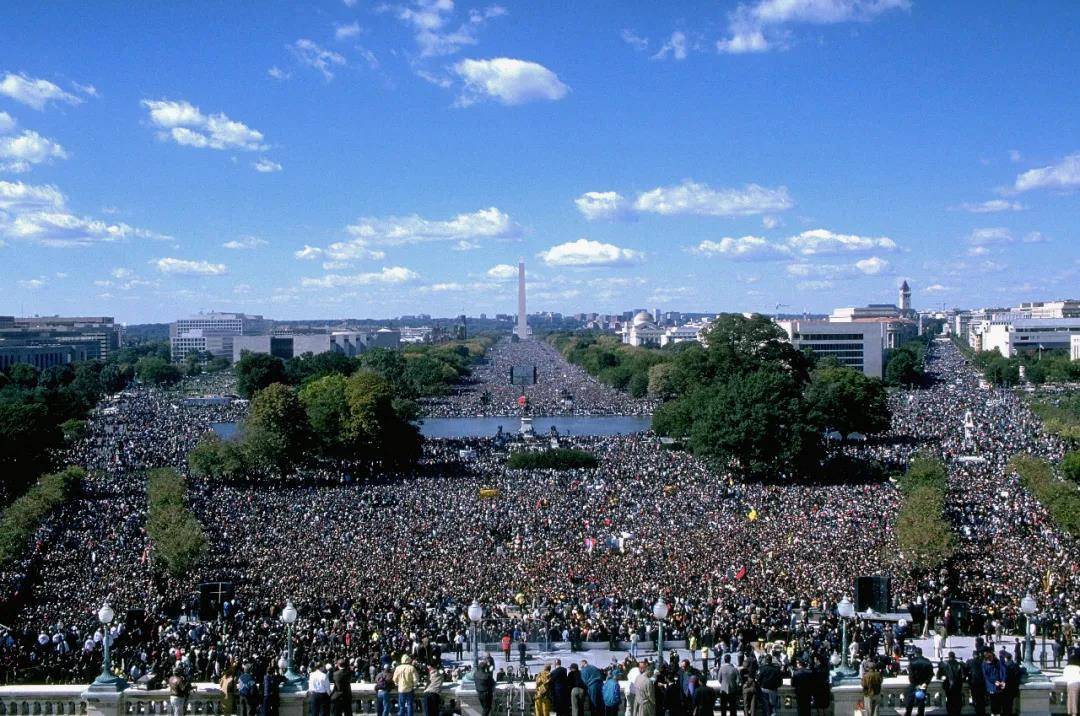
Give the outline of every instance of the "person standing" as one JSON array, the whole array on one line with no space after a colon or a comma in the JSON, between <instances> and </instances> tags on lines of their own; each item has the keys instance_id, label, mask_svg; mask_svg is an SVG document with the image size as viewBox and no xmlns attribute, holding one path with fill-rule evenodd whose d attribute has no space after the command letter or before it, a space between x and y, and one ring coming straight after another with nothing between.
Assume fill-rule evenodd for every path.
<instances>
[{"instance_id":1,"label":"person standing","mask_svg":"<svg viewBox=\"0 0 1080 716\"><path fill-rule=\"evenodd\" d=\"M883 678L875 663L870 662L867 666L865 671L861 679L864 705L864 713L867 716L878 716L881 702L881 695Z\"/></svg>"},{"instance_id":2,"label":"person standing","mask_svg":"<svg viewBox=\"0 0 1080 716\"><path fill-rule=\"evenodd\" d=\"M716 696L715 690L710 686L704 677L698 683L698 676L692 677L692 689L693 695L691 704L692 708L692 716L713 716L715 704Z\"/></svg>"},{"instance_id":3,"label":"person standing","mask_svg":"<svg viewBox=\"0 0 1080 716\"><path fill-rule=\"evenodd\" d=\"M167 683L169 694L169 700L171 716L184 716L186 710L187 702L193 687L186 674L185 669L178 664L174 669Z\"/></svg>"},{"instance_id":4,"label":"person standing","mask_svg":"<svg viewBox=\"0 0 1080 716\"><path fill-rule=\"evenodd\" d=\"M622 703L622 689L619 683L619 678L621 675L621 670L617 667L612 667L608 672L607 677L602 686L602 699L604 710L603 709L604 716L618 716L619 711ZM599 715L594 712L594 716L599 716Z\"/></svg>"},{"instance_id":5,"label":"person standing","mask_svg":"<svg viewBox=\"0 0 1080 716\"><path fill-rule=\"evenodd\" d=\"M423 704L424 716L439 716L441 708L441 694L444 681L444 675L441 669L435 665L430 665L428 672L428 683L423 692Z\"/></svg>"},{"instance_id":6,"label":"person standing","mask_svg":"<svg viewBox=\"0 0 1080 716\"><path fill-rule=\"evenodd\" d=\"M743 710L744 716L756 716L757 712L758 698L758 690L757 671L750 666L757 663L749 658L740 673L742 692Z\"/></svg>"},{"instance_id":7,"label":"person standing","mask_svg":"<svg viewBox=\"0 0 1080 716\"><path fill-rule=\"evenodd\" d=\"M815 690L815 676L812 671L808 669L805 662L801 659L796 661L796 669L791 678L791 684L795 694L798 716L810 716L813 697Z\"/></svg>"},{"instance_id":8,"label":"person standing","mask_svg":"<svg viewBox=\"0 0 1080 716\"><path fill-rule=\"evenodd\" d=\"M259 710L260 702L259 686L254 677L251 663L245 663L237 680L237 689L241 708L237 713L241 716L256 716Z\"/></svg>"},{"instance_id":9,"label":"person standing","mask_svg":"<svg viewBox=\"0 0 1080 716\"><path fill-rule=\"evenodd\" d=\"M606 711L603 694L604 674L600 669L583 659L581 663L581 675L582 683L586 691L586 695L589 705L589 712L594 716L598 716Z\"/></svg>"},{"instance_id":10,"label":"person standing","mask_svg":"<svg viewBox=\"0 0 1080 716\"><path fill-rule=\"evenodd\" d=\"M463 660L463 650L466 639L464 633L459 630L454 637L454 642L457 662Z\"/></svg>"},{"instance_id":11,"label":"person standing","mask_svg":"<svg viewBox=\"0 0 1080 716\"><path fill-rule=\"evenodd\" d=\"M394 671L393 679L398 695L398 716L414 716L414 692L417 681L417 673L408 654L401 657L401 662Z\"/></svg>"},{"instance_id":12,"label":"person standing","mask_svg":"<svg viewBox=\"0 0 1080 716\"><path fill-rule=\"evenodd\" d=\"M579 669L577 664L573 663L569 666L567 678L570 692L570 710L571 716L587 716L587 708L588 700L584 683Z\"/></svg>"},{"instance_id":13,"label":"person standing","mask_svg":"<svg viewBox=\"0 0 1080 716\"><path fill-rule=\"evenodd\" d=\"M735 716L738 706L739 691L738 686L739 675L737 670L731 663L731 656L729 652L723 655L723 661L718 672L720 708L720 716Z\"/></svg>"},{"instance_id":14,"label":"person standing","mask_svg":"<svg viewBox=\"0 0 1080 716\"><path fill-rule=\"evenodd\" d=\"M914 657L909 661L908 670L909 684L906 691L905 716L911 716L912 710L917 707L918 716L924 716L927 699L927 691L929 684L933 678L933 667L930 661L923 656L921 648L916 647Z\"/></svg>"},{"instance_id":15,"label":"person standing","mask_svg":"<svg viewBox=\"0 0 1080 716\"><path fill-rule=\"evenodd\" d=\"M963 666L956 658L955 653L950 651L947 659L939 664L937 675L942 681L946 700L946 708L948 716L959 716L963 707L963 694L964 672Z\"/></svg>"},{"instance_id":16,"label":"person standing","mask_svg":"<svg viewBox=\"0 0 1080 716\"><path fill-rule=\"evenodd\" d=\"M277 665L270 664L267 669L263 677L262 699L260 711L260 716L278 716L280 708L280 685L285 678L278 673Z\"/></svg>"},{"instance_id":17,"label":"person standing","mask_svg":"<svg viewBox=\"0 0 1080 716\"><path fill-rule=\"evenodd\" d=\"M635 681L635 689L634 716L657 716L657 701L656 686L652 679L653 673L653 665L648 665L642 673L638 675Z\"/></svg>"},{"instance_id":18,"label":"person standing","mask_svg":"<svg viewBox=\"0 0 1080 716\"><path fill-rule=\"evenodd\" d=\"M766 654L758 671L758 681L762 694L762 700L764 716L774 716L779 708L779 692L783 679L781 670L774 662L771 655Z\"/></svg>"},{"instance_id":19,"label":"person standing","mask_svg":"<svg viewBox=\"0 0 1080 716\"><path fill-rule=\"evenodd\" d=\"M570 716L570 688L568 671L561 664L561 660L556 659L555 663L555 667L552 672L550 679L552 690L552 696L553 706L557 716Z\"/></svg>"},{"instance_id":20,"label":"person standing","mask_svg":"<svg viewBox=\"0 0 1080 716\"><path fill-rule=\"evenodd\" d=\"M479 662L476 674L474 676L474 683L479 701L481 706L481 712L482 716L491 716L495 685L495 681L492 672L492 666L488 657Z\"/></svg>"},{"instance_id":21,"label":"person standing","mask_svg":"<svg viewBox=\"0 0 1080 716\"><path fill-rule=\"evenodd\" d=\"M311 663L308 683L308 692L310 699L310 716L330 716L330 693L331 687L328 675L318 664Z\"/></svg>"},{"instance_id":22,"label":"person standing","mask_svg":"<svg viewBox=\"0 0 1080 716\"><path fill-rule=\"evenodd\" d=\"M535 716L550 716L552 708L551 685L551 665L546 663L536 678L534 696L534 708Z\"/></svg>"},{"instance_id":23,"label":"person standing","mask_svg":"<svg viewBox=\"0 0 1080 716\"><path fill-rule=\"evenodd\" d=\"M504 655L504 659L507 664L510 664L512 640L510 634L504 634L500 643L501 649Z\"/></svg>"},{"instance_id":24,"label":"person standing","mask_svg":"<svg viewBox=\"0 0 1080 716\"><path fill-rule=\"evenodd\" d=\"M523 635L518 643L519 666L525 667L527 663L527 645L525 636Z\"/></svg>"},{"instance_id":25,"label":"person standing","mask_svg":"<svg viewBox=\"0 0 1080 716\"><path fill-rule=\"evenodd\" d=\"M219 682L219 688L223 694L222 705L222 714L233 714L237 713L237 680L234 666L230 664L226 666Z\"/></svg>"},{"instance_id":26,"label":"person standing","mask_svg":"<svg viewBox=\"0 0 1080 716\"><path fill-rule=\"evenodd\" d=\"M351 685L353 677L353 673L347 660L342 659L337 662L337 669L333 672L332 683L333 688L330 699L332 716L352 716L352 696Z\"/></svg>"},{"instance_id":27,"label":"person standing","mask_svg":"<svg viewBox=\"0 0 1080 716\"><path fill-rule=\"evenodd\" d=\"M1066 685L1066 703L1068 716L1080 716L1080 657L1074 656L1069 660L1062 673L1062 678Z\"/></svg>"},{"instance_id":28,"label":"person standing","mask_svg":"<svg viewBox=\"0 0 1080 716\"><path fill-rule=\"evenodd\" d=\"M384 666L375 678L375 689L377 708L377 716L390 716L391 711L390 702L390 693L393 687L393 675L387 666Z\"/></svg>"},{"instance_id":29,"label":"person standing","mask_svg":"<svg viewBox=\"0 0 1080 716\"><path fill-rule=\"evenodd\" d=\"M972 655L965 663L965 677L969 687L974 710L974 716L986 716L986 693L985 682L982 669L983 658L980 650L976 649Z\"/></svg>"},{"instance_id":30,"label":"person standing","mask_svg":"<svg viewBox=\"0 0 1080 716\"><path fill-rule=\"evenodd\" d=\"M1002 702L1006 676L1003 663L995 656L992 649L988 649L985 654L981 669L983 675L985 691L989 701L991 714L998 716L1002 713Z\"/></svg>"},{"instance_id":31,"label":"person standing","mask_svg":"<svg viewBox=\"0 0 1080 716\"><path fill-rule=\"evenodd\" d=\"M1009 655L1005 653L1005 686L1002 704L1002 712L1003 716L1012 716L1015 710L1015 706L1019 695L1020 684L1026 671L1017 663L1013 661Z\"/></svg>"}]
</instances>

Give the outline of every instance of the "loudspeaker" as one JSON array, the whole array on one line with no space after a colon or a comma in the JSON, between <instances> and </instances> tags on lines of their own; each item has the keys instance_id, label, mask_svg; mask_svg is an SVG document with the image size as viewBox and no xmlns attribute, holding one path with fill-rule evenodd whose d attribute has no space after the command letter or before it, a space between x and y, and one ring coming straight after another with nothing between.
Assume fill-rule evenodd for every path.
<instances>
[{"instance_id":1,"label":"loudspeaker","mask_svg":"<svg viewBox=\"0 0 1080 716\"><path fill-rule=\"evenodd\" d=\"M951 611L953 622L951 626L955 634L967 634L970 623L971 615L970 605L967 601L955 600L950 600L949 605Z\"/></svg>"},{"instance_id":2,"label":"loudspeaker","mask_svg":"<svg viewBox=\"0 0 1080 716\"><path fill-rule=\"evenodd\" d=\"M232 582L212 582L199 584L199 620L211 620L217 617L225 601L231 601L234 597L234 586Z\"/></svg>"},{"instance_id":3,"label":"loudspeaker","mask_svg":"<svg viewBox=\"0 0 1080 716\"><path fill-rule=\"evenodd\" d=\"M891 577L865 576L855 578L855 607L857 612L864 612L868 608L879 613L886 613L890 611L891 605Z\"/></svg>"}]
</instances>

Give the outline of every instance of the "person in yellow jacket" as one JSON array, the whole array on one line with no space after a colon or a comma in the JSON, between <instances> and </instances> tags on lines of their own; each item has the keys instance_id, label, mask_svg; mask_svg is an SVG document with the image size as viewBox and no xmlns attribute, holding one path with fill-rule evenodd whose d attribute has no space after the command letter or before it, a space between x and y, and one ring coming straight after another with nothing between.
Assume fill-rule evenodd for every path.
<instances>
[{"instance_id":1,"label":"person in yellow jacket","mask_svg":"<svg viewBox=\"0 0 1080 716\"><path fill-rule=\"evenodd\" d=\"M393 673L393 679L398 695L398 716L414 716L414 692L417 681L417 672L408 655L404 655Z\"/></svg>"},{"instance_id":2,"label":"person in yellow jacket","mask_svg":"<svg viewBox=\"0 0 1080 716\"><path fill-rule=\"evenodd\" d=\"M551 668L550 664L546 664L536 678L535 687L534 706L535 716L550 716L552 707L552 700L550 679L551 675Z\"/></svg>"}]
</instances>

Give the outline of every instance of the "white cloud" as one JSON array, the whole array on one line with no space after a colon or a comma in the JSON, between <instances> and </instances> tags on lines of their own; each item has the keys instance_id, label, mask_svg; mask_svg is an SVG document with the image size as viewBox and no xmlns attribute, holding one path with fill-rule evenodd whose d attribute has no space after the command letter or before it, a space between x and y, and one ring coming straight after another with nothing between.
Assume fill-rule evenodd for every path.
<instances>
[{"instance_id":1,"label":"white cloud","mask_svg":"<svg viewBox=\"0 0 1080 716\"><path fill-rule=\"evenodd\" d=\"M31 130L24 130L20 135L0 136L0 169L5 169L9 171L26 171L33 164L38 164L56 159L66 159L68 155L62 146L50 140Z\"/></svg>"},{"instance_id":2,"label":"white cloud","mask_svg":"<svg viewBox=\"0 0 1080 716\"><path fill-rule=\"evenodd\" d=\"M518 274L518 267L508 264L498 264L490 268L485 274L490 278L501 280L515 279Z\"/></svg>"},{"instance_id":3,"label":"white cloud","mask_svg":"<svg viewBox=\"0 0 1080 716\"><path fill-rule=\"evenodd\" d=\"M812 280L808 281L800 282L796 285L797 290L816 291L825 290L833 288L835 285L833 281L829 280Z\"/></svg>"},{"instance_id":4,"label":"white cloud","mask_svg":"<svg viewBox=\"0 0 1080 716\"><path fill-rule=\"evenodd\" d=\"M0 83L0 94L7 96L14 100L40 111L50 102L63 102L74 105L80 104L82 100L78 97L63 90L53 83L43 79L35 79L22 74L17 75L9 72Z\"/></svg>"},{"instance_id":5,"label":"white cloud","mask_svg":"<svg viewBox=\"0 0 1080 716\"><path fill-rule=\"evenodd\" d=\"M922 289L922 293L936 293L945 292L953 290L951 287L946 286L939 283L934 283Z\"/></svg>"},{"instance_id":6,"label":"white cloud","mask_svg":"<svg viewBox=\"0 0 1080 716\"><path fill-rule=\"evenodd\" d=\"M303 248L294 252L295 258L302 260L315 260L323 255L323 249L309 245L305 245Z\"/></svg>"},{"instance_id":7,"label":"white cloud","mask_svg":"<svg viewBox=\"0 0 1080 716\"><path fill-rule=\"evenodd\" d=\"M895 242L887 237L868 237L845 234L840 234L824 229L816 229L803 232L787 239L787 245L793 252L804 256L823 255L879 250L892 251L898 248Z\"/></svg>"},{"instance_id":8,"label":"white cloud","mask_svg":"<svg viewBox=\"0 0 1080 716\"><path fill-rule=\"evenodd\" d=\"M158 100L144 100L140 103L148 110L151 123L163 130L158 135L159 139L166 140L170 138L181 145L222 150L240 150L257 151L265 149L263 134L238 121L234 121L224 114L204 115L199 108L186 101Z\"/></svg>"},{"instance_id":9,"label":"white cloud","mask_svg":"<svg viewBox=\"0 0 1080 716\"><path fill-rule=\"evenodd\" d=\"M272 78L278 80L283 81L291 78L291 73L285 71L276 66L273 66L267 70L267 74Z\"/></svg>"},{"instance_id":10,"label":"white cloud","mask_svg":"<svg viewBox=\"0 0 1080 716\"><path fill-rule=\"evenodd\" d=\"M454 70L464 82L463 91L457 102L460 106L467 106L485 97L490 97L505 105L513 106L541 100L560 100L569 92L569 88L550 70L539 63L504 57L483 60L469 59L463 60L454 65Z\"/></svg>"},{"instance_id":11,"label":"white cloud","mask_svg":"<svg viewBox=\"0 0 1080 716\"><path fill-rule=\"evenodd\" d=\"M476 242L463 239L458 241L452 248L455 251L468 251L475 250L480 248L480 244Z\"/></svg>"},{"instance_id":12,"label":"white cloud","mask_svg":"<svg viewBox=\"0 0 1080 716\"><path fill-rule=\"evenodd\" d=\"M11 116L5 112L0 112L0 134L5 134L13 131L16 125L16 121Z\"/></svg>"},{"instance_id":13,"label":"white cloud","mask_svg":"<svg viewBox=\"0 0 1080 716\"><path fill-rule=\"evenodd\" d=\"M156 267L159 272L171 275L206 276L224 275L227 271L225 264L213 263L203 260L188 260L169 257L154 259L150 263Z\"/></svg>"},{"instance_id":14,"label":"white cloud","mask_svg":"<svg viewBox=\"0 0 1080 716\"><path fill-rule=\"evenodd\" d=\"M66 204L66 198L56 187L49 185L33 185L20 182L10 182L0 180L0 211L7 211L17 213L34 210L49 209L60 209Z\"/></svg>"},{"instance_id":15,"label":"white cloud","mask_svg":"<svg viewBox=\"0 0 1080 716\"><path fill-rule=\"evenodd\" d=\"M294 253L295 258L302 260L313 260L323 258L339 263L357 260L380 260L385 258L385 252L369 248L367 240L361 239L355 239L350 241L340 242L335 242L324 248L307 245Z\"/></svg>"},{"instance_id":16,"label":"white cloud","mask_svg":"<svg viewBox=\"0 0 1080 716\"><path fill-rule=\"evenodd\" d=\"M997 199L976 203L962 203L959 208L970 213L995 213L1009 211L1021 211L1025 208L1021 203L1001 199Z\"/></svg>"},{"instance_id":17,"label":"white cloud","mask_svg":"<svg viewBox=\"0 0 1080 716\"><path fill-rule=\"evenodd\" d=\"M331 274L318 278L301 278L301 285L310 288L336 288L348 286L358 286L378 284L396 285L414 281L420 278L419 274L405 267L384 267L381 271L349 275Z\"/></svg>"},{"instance_id":18,"label":"white cloud","mask_svg":"<svg viewBox=\"0 0 1080 716\"><path fill-rule=\"evenodd\" d=\"M707 256L719 256L739 260L774 259L786 256L788 252L785 247L770 242L765 238L748 235L737 238L723 237L719 241L709 240L704 240L691 250L694 253Z\"/></svg>"},{"instance_id":19,"label":"white cloud","mask_svg":"<svg viewBox=\"0 0 1080 716\"><path fill-rule=\"evenodd\" d=\"M863 273L869 275L875 275L879 274L888 267L889 263L887 261L875 256L860 260L855 263L856 268Z\"/></svg>"},{"instance_id":20,"label":"white cloud","mask_svg":"<svg viewBox=\"0 0 1080 716\"><path fill-rule=\"evenodd\" d=\"M358 21L345 25L339 25L335 26L335 39L341 41L359 35L361 31Z\"/></svg>"},{"instance_id":21,"label":"white cloud","mask_svg":"<svg viewBox=\"0 0 1080 716\"><path fill-rule=\"evenodd\" d=\"M642 52L648 49L649 43L649 39L638 36L632 29L623 29L620 34L623 41L632 47L637 51Z\"/></svg>"},{"instance_id":22,"label":"white cloud","mask_svg":"<svg viewBox=\"0 0 1080 716\"><path fill-rule=\"evenodd\" d=\"M17 283L18 287L27 290L36 290L42 288L48 284L44 279L30 279L28 280L18 280Z\"/></svg>"},{"instance_id":23,"label":"white cloud","mask_svg":"<svg viewBox=\"0 0 1080 716\"><path fill-rule=\"evenodd\" d=\"M1050 238L1038 231L1031 231L1022 238L1022 243L1042 243L1049 242Z\"/></svg>"},{"instance_id":24,"label":"white cloud","mask_svg":"<svg viewBox=\"0 0 1080 716\"><path fill-rule=\"evenodd\" d=\"M1019 175L1015 182L1015 190L1020 192L1042 188L1070 189L1080 187L1080 151L1065 157L1060 163L1045 167L1029 170Z\"/></svg>"},{"instance_id":25,"label":"white cloud","mask_svg":"<svg viewBox=\"0 0 1080 716\"><path fill-rule=\"evenodd\" d=\"M303 65L320 72L327 81L331 80L334 76L332 68L346 66L346 59L340 54L322 47L310 39L302 38L287 47L297 61Z\"/></svg>"},{"instance_id":26,"label":"white cloud","mask_svg":"<svg viewBox=\"0 0 1080 716\"><path fill-rule=\"evenodd\" d=\"M252 250L268 244L266 240L253 236L242 236L237 239L229 241L223 244L223 248L234 250Z\"/></svg>"},{"instance_id":27,"label":"white cloud","mask_svg":"<svg viewBox=\"0 0 1080 716\"><path fill-rule=\"evenodd\" d=\"M632 206L620 193L612 191L600 192L591 191L583 194L574 201L579 212L588 220L630 218L633 214Z\"/></svg>"},{"instance_id":28,"label":"white cloud","mask_svg":"<svg viewBox=\"0 0 1080 716\"><path fill-rule=\"evenodd\" d=\"M120 267L114 269L110 273L111 276L117 279L122 279L129 278L133 275L133 271L129 269Z\"/></svg>"},{"instance_id":29,"label":"white cloud","mask_svg":"<svg viewBox=\"0 0 1080 716\"><path fill-rule=\"evenodd\" d=\"M784 41L789 33L784 29L786 25L801 24L827 25L851 22L868 22L891 10L906 10L910 8L910 0L757 0L757 2L740 4L729 16L729 37L717 42L717 50L722 53L736 54L765 51L787 45Z\"/></svg>"},{"instance_id":30,"label":"white cloud","mask_svg":"<svg viewBox=\"0 0 1080 716\"><path fill-rule=\"evenodd\" d=\"M635 203L635 209L639 211L669 215L741 216L786 210L793 205L785 186L772 189L749 183L741 189L734 188L714 189L705 184L685 180L682 184L658 188L639 194Z\"/></svg>"},{"instance_id":31,"label":"white cloud","mask_svg":"<svg viewBox=\"0 0 1080 716\"><path fill-rule=\"evenodd\" d=\"M610 244L582 238L578 240L554 246L537 255L549 266L579 267L598 266L616 266L640 263L644 258L644 254L636 250L623 248Z\"/></svg>"},{"instance_id":32,"label":"white cloud","mask_svg":"<svg viewBox=\"0 0 1080 716\"><path fill-rule=\"evenodd\" d=\"M81 84L77 82L72 82L73 86L80 92L90 97L99 98L101 95L95 86L91 84Z\"/></svg>"},{"instance_id":33,"label":"white cloud","mask_svg":"<svg viewBox=\"0 0 1080 716\"><path fill-rule=\"evenodd\" d=\"M464 47L477 44L477 31L485 26L487 20L507 15L507 9L499 5L491 5L483 9L474 9L470 11L466 22L454 22L454 0L415 0L405 6L396 8L398 18L412 28L421 58L426 58L451 55L457 53Z\"/></svg>"},{"instance_id":34,"label":"white cloud","mask_svg":"<svg viewBox=\"0 0 1080 716\"><path fill-rule=\"evenodd\" d=\"M1002 227L991 227L974 229L969 237L969 243L974 246L984 246L988 245L1010 243L1013 241L1013 237L1009 229Z\"/></svg>"},{"instance_id":35,"label":"white cloud","mask_svg":"<svg viewBox=\"0 0 1080 716\"><path fill-rule=\"evenodd\" d=\"M252 164L253 168L258 172L263 173L270 173L282 171L282 165L264 157L259 159Z\"/></svg>"},{"instance_id":36,"label":"white cloud","mask_svg":"<svg viewBox=\"0 0 1080 716\"><path fill-rule=\"evenodd\" d=\"M251 293L253 289L249 284L240 283L235 285L232 290L233 293L240 295Z\"/></svg>"},{"instance_id":37,"label":"white cloud","mask_svg":"<svg viewBox=\"0 0 1080 716\"><path fill-rule=\"evenodd\" d=\"M449 220L432 220L413 215L403 217L361 218L356 224L345 227L349 233L362 241L388 245L400 245L436 241L453 241L483 239L510 239L520 237L522 228L506 214L494 207L465 214L460 214Z\"/></svg>"},{"instance_id":38,"label":"white cloud","mask_svg":"<svg viewBox=\"0 0 1080 716\"><path fill-rule=\"evenodd\" d=\"M782 221L778 217L770 216L762 216L762 224L764 228L769 229L773 229L781 225Z\"/></svg>"},{"instance_id":39,"label":"white cloud","mask_svg":"<svg viewBox=\"0 0 1080 716\"><path fill-rule=\"evenodd\" d=\"M1021 151L1014 149L1008 151L1010 161L1015 163L1020 162L1022 158Z\"/></svg>"},{"instance_id":40,"label":"white cloud","mask_svg":"<svg viewBox=\"0 0 1080 716\"><path fill-rule=\"evenodd\" d=\"M685 34L681 31L674 31L669 38L651 58L655 60L665 60L669 55L676 60L684 60L687 56L687 39Z\"/></svg>"}]
</instances>

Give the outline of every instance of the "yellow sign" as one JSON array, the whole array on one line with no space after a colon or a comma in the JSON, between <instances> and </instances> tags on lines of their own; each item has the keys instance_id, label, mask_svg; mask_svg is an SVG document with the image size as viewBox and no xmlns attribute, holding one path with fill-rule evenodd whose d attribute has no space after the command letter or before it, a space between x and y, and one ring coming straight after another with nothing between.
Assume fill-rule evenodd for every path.
<instances>
[{"instance_id":1,"label":"yellow sign","mask_svg":"<svg viewBox=\"0 0 1080 716\"><path fill-rule=\"evenodd\" d=\"M749 521L756 521L758 518L758 512L753 508L748 512L747 517Z\"/></svg>"},{"instance_id":2,"label":"yellow sign","mask_svg":"<svg viewBox=\"0 0 1080 716\"><path fill-rule=\"evenodd\" d=\"M485 488L480 488L479 495L480 499L493 499L499 497L500 493L499 488Z\"/></svg>"}]
</instances>

